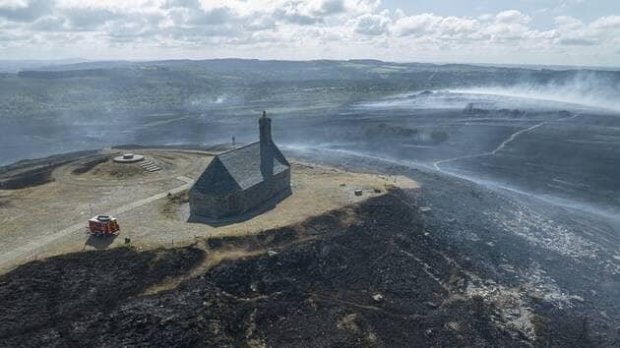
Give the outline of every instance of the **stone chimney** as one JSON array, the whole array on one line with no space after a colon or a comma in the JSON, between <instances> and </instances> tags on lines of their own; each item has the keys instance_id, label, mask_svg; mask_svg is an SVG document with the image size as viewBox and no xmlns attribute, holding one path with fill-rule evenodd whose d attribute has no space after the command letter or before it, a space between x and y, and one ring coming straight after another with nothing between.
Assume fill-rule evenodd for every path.
<instances>
[{"instance_id":1,"label":"stone chimney","mask_svg":"<svg viewBox=\"0 0 620 348\"><path fill-rule=\"evenodd\" d=\"M260 137L260 141L261 145L266 144L271 144L272 142L271 127L271 119L267 117L266 112L267 111L263 111L262 116L259 120Z\"/></svg>"},{"instance_id":2,"label":"stone chimney","mask_svg":"<svg viewBox=\"0 0 620 348\"><path fill-rule=\"evenodd\" d=\"M259 120L260 141L261 171L263 177L266 178L271 177L273 174L274 156L272 148L273 144L271 132L271 119L267 117L266 112L267 111L263 111L262 116Z\"/></svg>"}]
</instances>

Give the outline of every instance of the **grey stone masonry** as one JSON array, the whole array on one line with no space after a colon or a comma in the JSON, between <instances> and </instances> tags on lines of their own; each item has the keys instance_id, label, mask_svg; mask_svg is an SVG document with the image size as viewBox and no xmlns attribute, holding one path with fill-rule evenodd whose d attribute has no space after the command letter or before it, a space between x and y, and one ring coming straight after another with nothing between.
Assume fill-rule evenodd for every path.
<instances>
[{"instance_id":1,"label":"grey stone masonry","mask_svg":"<svg viewBox=\"0 0 620 348\"><path fill-rule=\"evenodd\" d=\"M217 155L198 179L189 192L190 210L192 216L210 219L218 219L238 216L256 209L260 209L261 203L272 202L279 197L286 197L286 193L290 191L290 164L272 140L271 133L271 120L263 111L263 115L259 120L259 127L260 141Z\"/></svg>"}]
</instances>

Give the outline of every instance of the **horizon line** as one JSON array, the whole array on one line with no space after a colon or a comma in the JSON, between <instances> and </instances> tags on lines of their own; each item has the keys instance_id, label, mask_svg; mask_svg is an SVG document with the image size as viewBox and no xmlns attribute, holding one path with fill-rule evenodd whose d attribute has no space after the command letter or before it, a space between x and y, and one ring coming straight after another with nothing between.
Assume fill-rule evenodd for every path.
<instances>
[{"instance_id":1,"label":"horizon line","mask_svg":"<svg viewBox=\"0 0 620 348\"><path fill-rule=\"evenodd\" d=\"M559 64L521 63L495 63L473 62L443 61L418 61L414 60L406 61L386 60L375 58L321 58L305 59L283 58L259 58L237 57L232 57L204 58L137 58L101 58L103 59L74 57L68 58L54 58L50 59L42 58L12 58L10 59L0 58L0 63L39 62L52 62L61 63L67 61L75 61L71 63L65 65L79 64L83 63L112 62L140 63L170 61L203 61L234 60L257 61L286 62L315 62L319 61L338 62L365 61L371 61L389 64L411 64L446 65L465 65L476 66L499 67L515 67L560 68L581 69L585 68L592 69L605 69L620 70L620 65L581 65Z\"/></svg>"}]
</instances>

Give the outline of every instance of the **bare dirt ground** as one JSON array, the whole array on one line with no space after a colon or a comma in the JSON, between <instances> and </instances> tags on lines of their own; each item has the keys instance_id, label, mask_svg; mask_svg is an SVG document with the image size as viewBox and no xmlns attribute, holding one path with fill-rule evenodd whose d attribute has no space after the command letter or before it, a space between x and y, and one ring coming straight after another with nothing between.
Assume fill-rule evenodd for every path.
<instances>
[{"instance_id":1,"label":"bare dirt ground","mask_svg":"<svg viewBox=\"0 0 620 348\"><path fill-rule=\"evenodd\" d=\"M254 234L267 229L297 224L309 218L384 194L389 187L415 188L418 184L404 177L391 177L347 172L333 168L297 163L293 164L292 173L293 194L269 211L245 221L218 227L204 224L187 222L188 205L181 200L171 200L169 193L174 197L187 191L211 160L213 155L197 151L153 150L140 149L140 153L163 169L155 173L141 172L138 164L129 164L125 168L110 161L98 164L85 173L79 174L74 173L77 164L73 163L59 167L52 174L54 181L44 185L16 190L0 190L0 272L5 272L25 262L63 253L94 249L105 249L123 244L126 237L130 238L133 246L142 249L187 245L199 238ZM98 239L84 234L87 219L96 214L110 214L118 217L122 232L116 238ZM354 193L361 190L361 196Z\"/></svg>"}]
</instances>

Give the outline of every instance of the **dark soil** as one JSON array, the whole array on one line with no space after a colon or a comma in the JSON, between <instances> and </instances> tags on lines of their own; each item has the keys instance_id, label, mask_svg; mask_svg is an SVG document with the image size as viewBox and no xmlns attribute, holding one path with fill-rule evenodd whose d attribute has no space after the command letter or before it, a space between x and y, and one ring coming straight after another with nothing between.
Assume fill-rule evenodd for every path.
<instances>
[{"instance_id":1,"label":"dark soil","mask_svg":"<svg viewBox=\"0 0 620 348\"><path fill-rule=\"evenodd\" d=\"M78 162L75 164L75 168L73 169L72 173L77 175L82 174L88 172L98 165L105 162L109 160L111 156L102 154L99 154Z\"/></svg>"},{"instance_id":2,"label":"dark soil","mask_svg":"<svg viewBox=\"0 0 620 348\"><path fill-rule=\"evenodd\" d=\"M212 239L206 242L207 250L230 248L269 251L260 256L225 262L201 276L183 282L177 289L153 295L141 295L144 290L168 277L186 273L203 258L203 251L194 247L140 253L126 248L68 255L30 263L0 277L0 346L261 346L345 347L350 346L520 346L528 345L588 346L590 325L570 309L561 310L547 306L541 299L536 311L536 327L542 339L531 340L518 331L506 327L495 306L481 297L467 295L465 291L473 273L485 279L489 269L479 269L479 262L454 261L447 255L460 255L459 247L428 223L431 217L418 213L419 193L394 192L371 200L356 208L357 224L343 225L340 212L317 217L298 226L265 232L255 237ZM494 250L480 249L479 259L492 258Z\"/></svg>"},{"instance_id":3,"label":"dark soil","mask_svg":"<svg viewBox=\"0 0 620 348\"><path fill-rule=\"evenodd\" d=\"M165 216L172 219L178 218L179 210L180 206L189 202L188 190L187 190L174 194L167 193L167 199L161 209L161 213Z\"/></svg>"},{"instance_id":4,"label":"dark soil","mask_svg":"<svg viewBox=\"0 0 620 348\"><path fill-rule=\"evenodd\" d=\"M95 155L97 151L82 151L52 156L39 159L27 160L23 160L7 166L0 167L0 189L18 189L45 184L53 180L51 176L52 171L60 166L74 161L81 158L87 158Z\"/></svg>"},{"instance_id":5,"label":"dark soil","mask_svg":"<svg viewBox=\"0 0 620 348\"><path fill-rule=\"evenodd\" d=\"M0 345L13 347L22 345L31 346L81 345L81 334L89 334L88 330L84 331L88 322L107 315L117 309L130 298L143 292L147 287L168 277L185 273L204 256L200 249L191 248L137 252L129 248L123 247L107 251L87 252L55 257L48 260L31 262L5 275L0 278L0 311L2 319L0 326Z\"/></svg>"},{"instance_id":6,"label":"dark soil","mask_svg":"<svg viewBox=\"0 0 620 348\"><path fill-rule=\"evenodd\" d=\"M133 163L128 164L122 163L116 163L112 161L107 161L109 162L102 163L94 167L91 172L94 175L105 177L110 179L121 180L127 179L139 176L146 176L146 171L137 164Z\"/></svg>"}]
</instances>

